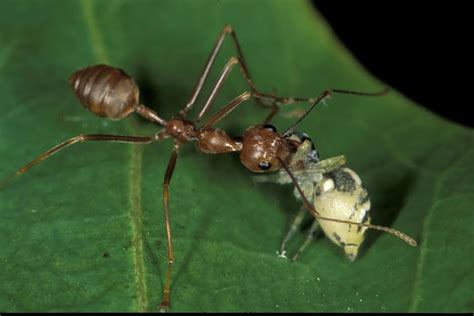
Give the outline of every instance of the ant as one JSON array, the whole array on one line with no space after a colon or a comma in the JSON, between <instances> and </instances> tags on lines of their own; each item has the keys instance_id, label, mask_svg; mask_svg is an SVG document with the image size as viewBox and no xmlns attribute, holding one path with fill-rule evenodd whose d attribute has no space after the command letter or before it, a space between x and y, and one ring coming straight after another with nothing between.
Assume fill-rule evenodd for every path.
<instances>
[{"instance_id":1,"label":"ant","mask_svg":"<svg viewBox=\"0 0 474 316\"><path fill-rule=\"evenodd\" d=\"M173 264L175 259L174 255L170 222L169 197L169 187L181 146L189 142L194 142L200 152L208 154L218 154L236 152L240 153L240 159L243 165L253 172L260 173L284 170L299 193L310 213L319 220L337 222L388 231L411 244L416 244L412 239L393 229L368 224L368 221L360 222L331 218L320 215L306 197L292 171L298 164L294 158L302 155L299 149L306 141L294 136L293 129L315 106L333 93L341 93L370 96L380 95L386 92L370 93L356 92L344 90L326 90L316 98L301 98L279 97L272 94L259 92L252 80L235 32L231 26L225 26L218 38L199 77L189 100L176 116L167 121L152 110L139 102L139 90L132 78L122 70L106 65L94 65L78 70L70 76L69 82L81 104L95 114L113 120L121 120L134 112L164 128L150 136L110 135L98 134L82 134L64 141L43 153L3 181L2 186L7 184L14 177L23 174L37 164L63 149L77 143L91 141L101 141L140 144L148 144L169 138L173 139L174 144L165 173L162 187L165 228L167 239L167 270L163 292L163 298L160 308L166 311L170 306L170 287ZM213 127L243 102L249 100L252 96L260 106L271 108L271 112L262 124L248 128L241 137L230 137L224 130ZM223 42L228 34L232 38L238 57L231 57L223 69L206 101L194 119L188 121L186 117L195 104ZM202 126L197 125L209 111L230 72L237 63L250 88L232 100L213 115ZM286 105L299 102L308 102L313 103L301 118L282 135L278 134L275 127L268 123L278 111L278 105Z\"/></svg>"}]
</instances>

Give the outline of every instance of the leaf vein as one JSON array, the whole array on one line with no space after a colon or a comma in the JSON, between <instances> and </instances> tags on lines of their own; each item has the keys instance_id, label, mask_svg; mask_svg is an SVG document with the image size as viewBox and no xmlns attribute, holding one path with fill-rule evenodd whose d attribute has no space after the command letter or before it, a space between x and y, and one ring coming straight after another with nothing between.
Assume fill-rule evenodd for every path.
<instances>
[{"instance_id":1,"label":"leaf vein","mask_svg":"<svg viewBox=\"0 0 474 316\"><path fill-rule=\"evenodd\" d=\"M91 46L94 52L98 59L102 63L106 63L110 60L106 51L103 40L102 35L98 27L95 16L93 10L93 4L92 0L82 0L81 5L83 14L89 33L91 42Z\"/></svg>"},{"instance_id":2,"label":"leaf vein","mask_svg":"<svg viewBox=\"0 0 474 316\"><path fill-rule=\"evenodd\" d=\"M142 237L143 227L142 223L143 213L141 207L141 171L143 147L131 144L129 171L129 192L130 204L129 215L131 219L134 274L135 283L137 294L137 305L139 311L146 311L148 305L147 298L147 289L145 279L145 272L143 242L143 235ZM92 48L99 62L106 63L110 60L105 47L102 35L97 23L93 8L93 0L82 0L81 5L84 18L90 38ZM129 124L130 128L134 130L133 126Z\"/></svg>"},{"instance_id":3,"label":"leaf vein","mask_svg":"<svg viewBox=\"0 0 474 316\"><path fill-rule=\"evenodd\" d=\"M435 186L433 192L433 196L431 206L428 210L426 215L423 221L422 228L422 242L420 245L420 254L416 270L414 286L412 298L412 302L410 305L409 312L415 312L418 307L419 303L422 301L420 291L421 275L424 265L426 254L429 248L427 245L428 243L428 238L427 233L430 219L433 211L441 201L445 201L450 199L473 194L459 194L441 199L437 199L441 191L442 183L444 178L453 168L467 157L472 150L468 150L465 154L458 158L459 159L448 168L438 175L435 182Z\"/></svg>"},{"instance_id":4,"label":"leaf vein","mask_svg":"<svg viewBox=\"0 0 474 316\"><path fill-rule=\"evenodd\" d=\"M441 189L441 175L439 175L435 182L435 186L434 186L432 202L423 221L421 238L422 242L420 244L420 253L416 269L413 288L412 301L409 308L409 312L415 312L420 302L422 301L420 292L421 274L423 269L427 250L429 249L428 244L427 232L428 230L428 225L431 217L432 211L436 206L437 202L436 197L439 193Z\"/></svg>"},{"instance_id":5,"label":"leaf vein","mask_svg":"<svg viewBox=\"0 0 474 316\"><path fill-rule=\"evenodd\" d=\"M144 252L143 249L143 238L142 234L143 230L143 226L142 222L143 214L141 206L141 187L140 183L141 179L141 172L143 148L142 146L133 145L131 148L131 154L129 178L130 178L130 213L132 220L132 224L133 238L132 242L133 246L134 254L133 258L134 262L135 280L138 293L138 306L140 311L145 311L148 305L147 298L147 289L145 279Z\"/></svg>"}]
</instances>

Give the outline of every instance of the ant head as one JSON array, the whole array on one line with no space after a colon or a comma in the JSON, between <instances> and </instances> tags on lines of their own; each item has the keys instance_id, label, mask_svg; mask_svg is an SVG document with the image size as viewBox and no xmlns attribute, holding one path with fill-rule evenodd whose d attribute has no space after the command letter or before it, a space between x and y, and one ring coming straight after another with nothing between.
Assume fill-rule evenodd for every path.
<instances>
[{"instance_id":1,"label":"ant head","mask_svg":"<svg viewBox=\"0 0 474 316\"><path fill-rule=\"evenodd\" d=\"M242 149L240 155L241 162L250 170L254 172L268 172L280 169L281 165L279 159L286 162L290 156L295 150L290 142L289 142L278 134L275 127L271 125L257 125L246 130L243 136L242 145Z\"/></svg>"}]
</instances>

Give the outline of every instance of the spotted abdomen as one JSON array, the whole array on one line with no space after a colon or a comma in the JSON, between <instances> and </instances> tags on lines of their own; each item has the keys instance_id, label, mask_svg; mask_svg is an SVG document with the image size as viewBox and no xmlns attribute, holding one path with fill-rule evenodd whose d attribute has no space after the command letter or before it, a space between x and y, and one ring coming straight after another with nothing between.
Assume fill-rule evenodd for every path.
<instances>
[{"instance_id":1,"label":"spotted abdomen","mask_svg":"<svg viewBox=\"0 0 474 316\"><path fill-rule=\"evenodd\" d=\"M363 187L359 177L353 170L346 168L340 168L325 174L323 180L319 182L316 188L314 198L314 205L321 216L360 223L370 224L370 219L369 211L370 207L370 201L367 192ZM354 260L357 256L360 246L364 240L367 227L334 222L324 220L320 220L319 223L327 237L339 246L343 247L346 255L350 260Z\"/></svg>"},{"instance_id":2,"label":"spotted abdomen","mask_svg":"<svg viewBox=\"0 0 474 316\"><path fill-rule=\"evenodd\" d=\"M96 114L100 116L109 118L113 120L118 120L123 118L134 112L139 103L139 92L138 88L131 77L122 70L106 65L94 65L79 70L72 74L69 79L69 83L73 89L76 96L84 107Z\"/></svg>"}]
</instances>

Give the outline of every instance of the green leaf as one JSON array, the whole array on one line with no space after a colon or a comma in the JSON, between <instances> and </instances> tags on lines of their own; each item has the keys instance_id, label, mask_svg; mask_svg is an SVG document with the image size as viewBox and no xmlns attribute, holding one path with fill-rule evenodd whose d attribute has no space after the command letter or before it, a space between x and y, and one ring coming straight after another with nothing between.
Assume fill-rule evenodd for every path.
<instances>
[{"instance_id":1,"label":"green leaf","mask_svg":"<svg viewBox=\"0 0 474 316\"><path fill-rule=\"evenodd\" d=\"M358 260L348 263L341 250L325 238L319 239L294 263L276 257L276 250L298 207L290 186L252 184L252 174L241 165L237 155L203 155L189 145L182 150L171 186L171 215L176 259L172 284L172 311L312 311L401 312L408 311L465 312L474 310L474 255L473 238L474 171L473 132L431 114L393 90L387 96L375 98L338 95L312 113L298 128L312 136L323 158L346 154L349 166L359 173L371 197L374 223L396 228L414 237L420 244L415 249L387 234L371 231ZM0 117L0 177L6 176L48 148L81 133L151 135L159 128L136 117L114 123L94 116L79 105L66 81L71 73L83 66L105 62L126 70L136 79L142 91L142 100L168 119L185 104L219 31L228 23L236 30L251 73L260 90L290 96L315 96L328 87L375 91L385 86L362 68L332 34L324 20L302 1L51 1L1 1L0 38ZM168 141L145 146L108 143L86 143L74 146L45 161L0 191L0 311L155 311L160 302L166 268L166 242L162 212L161 185L172 143ZM268 112L248 101L218 125L236 136L248 127L261 122ZM232 73L216 103L216 109L248 88L237 70ZM227 38L197 108L204 100L223 65L236 52ZM305 105L283 108L273 123L282 131L295 120L288 116ZM304 230L291 242L289 251L295 251L306 236Z\"/></svg>"}]
</instances>

